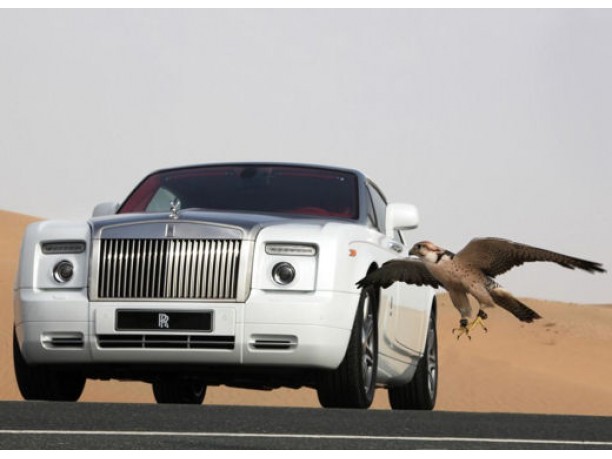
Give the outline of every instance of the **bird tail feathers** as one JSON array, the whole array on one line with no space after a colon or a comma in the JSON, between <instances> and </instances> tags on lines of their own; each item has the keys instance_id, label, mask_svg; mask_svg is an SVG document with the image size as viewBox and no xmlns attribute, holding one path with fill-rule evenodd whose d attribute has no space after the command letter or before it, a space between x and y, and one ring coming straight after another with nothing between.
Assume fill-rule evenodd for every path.
<instances>
[{"instance_id":1,"label":"bird tail feathers","mask_svg":"<svg viewBox=\"0 0 612 459\"><path fill-rule=\"evenodd\" d=\"M542 317L536 312L510 294L511 293L502 288L495 288L489 291L495 303L509 312L519 319L521 321L531 323L534 319L539 319Z\"/></svg>"}]
</instances>

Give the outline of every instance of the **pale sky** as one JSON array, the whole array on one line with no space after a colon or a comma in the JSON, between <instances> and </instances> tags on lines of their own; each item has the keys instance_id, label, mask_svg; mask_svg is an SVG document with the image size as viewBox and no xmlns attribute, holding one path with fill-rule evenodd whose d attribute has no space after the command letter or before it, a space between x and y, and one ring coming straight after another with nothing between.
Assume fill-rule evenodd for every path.
<instances>
[{"instance_id":1,"label":"pale sky","mask_svg":"<svg viewBox=\"0 0 612 459\"><path fill-rule=\"evenodd\" d=\"M87 219L96 203L122 200L144 175L158 168L222 161L288 161L337 165L361 170L378 183L391 201L417 204L421 215L421 228L405 234L409 244L426 238L455 252L475 236L499 236L600 262L612 270L612 10L0 10L0 208L47 218ZM612 274L593 275L543 263L524 266L497 279L517 296L583 303L612 303Z\"/></svg>"}]
</instances>

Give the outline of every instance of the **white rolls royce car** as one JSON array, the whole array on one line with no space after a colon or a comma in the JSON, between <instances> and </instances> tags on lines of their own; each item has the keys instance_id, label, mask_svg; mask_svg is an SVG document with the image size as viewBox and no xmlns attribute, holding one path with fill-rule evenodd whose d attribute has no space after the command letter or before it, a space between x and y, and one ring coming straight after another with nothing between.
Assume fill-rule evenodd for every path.
<instances>
[{"instance_id":1,"label":"white rolls royce car","mask_svg":"<svg viewBox=\"0 0 612 459\"><path fill-rule=\"evenodd\" d=\"M157 403L202 403L208 386L221 385L257 389L310 387L316 389L322 407L369 408L377 388L387 388L393 409L433 409L437 390L436 300L432 289L398 283L379 291L357 289L356 282L390 259L408 256L400 231L418 226L417 209L410 204L388 203L380 189L362 173L353 170L311 165L267 163L233 163L174 168L155 172L146 177L121 204L98 204L91 219L83 222L43 221L29 225L24 236L14 298L14 367L21 394L25 399L78 401L87 379L137 380L150 383Z\"/></svg>"}]
</instances>

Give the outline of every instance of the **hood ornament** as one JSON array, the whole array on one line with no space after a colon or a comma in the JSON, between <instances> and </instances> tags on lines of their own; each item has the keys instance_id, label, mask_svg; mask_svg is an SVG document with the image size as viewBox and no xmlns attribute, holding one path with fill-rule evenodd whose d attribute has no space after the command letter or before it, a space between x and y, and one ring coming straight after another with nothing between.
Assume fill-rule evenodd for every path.
<instances>
[{"instance_id":1,"label":"hood ornament","mask_svg":"<svg viewBox=\"0 0 612 459\"><path fill-rule=\"evenodd\" d=\"M178 212L181 206L181 202L177 197L170 202L170 212L169 217L175 220L179 218Z\"/></svg>"}]
</instances>

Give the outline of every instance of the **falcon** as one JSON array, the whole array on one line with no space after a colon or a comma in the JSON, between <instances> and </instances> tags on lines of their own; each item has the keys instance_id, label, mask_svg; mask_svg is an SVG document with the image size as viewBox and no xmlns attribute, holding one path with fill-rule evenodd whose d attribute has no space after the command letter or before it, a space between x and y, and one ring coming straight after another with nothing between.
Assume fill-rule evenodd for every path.
<instances>
[{"instance_id":1,"label":"falcon","mask_svg":"<svg viewBox=\"0 0 612 459\"><path fill-rule=\"evenodd\" d=\"M600 272L605 274L602 264L565 255L555 252L499 238L476 238L471 241L460 251L456 254L429 241L417 242L408 253L413 257L390 260L356 283L359 288L386 288L398 281L416 285L428 285L435 288L442 287L448 291L452 303L458 310L461 316L459 328L453 329L453 333L457 333L457 339L464 335L471 339L470 332L478 324L487 332L484 322L488 315L482 309L496 305L508 311L521 321L530 323L541 317L538 313L520 301L493 279L495 277L527 262L545 261L555 263L569 269L581 269L591 273ZM470 322L473 313L468 294L474 297L480 305L474 319Z\"/></svg>"}]
</instances>

